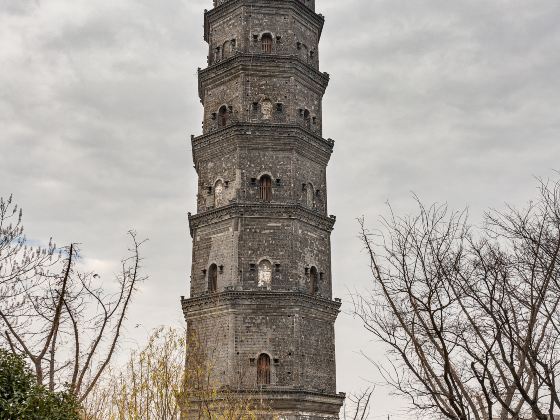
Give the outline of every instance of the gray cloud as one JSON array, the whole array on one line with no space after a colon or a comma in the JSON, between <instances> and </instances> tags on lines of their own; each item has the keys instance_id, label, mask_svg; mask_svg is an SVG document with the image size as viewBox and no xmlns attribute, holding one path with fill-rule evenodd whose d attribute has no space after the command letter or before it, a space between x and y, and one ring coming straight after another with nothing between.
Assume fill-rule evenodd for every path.
<instances>
[{"instance_id":1,"label":"gray cloud","mask_svg":"<svg viewBox=\"0 0 560 420\"><path fill-rule=\"evenodd\" d=\"M206 47L202 40L202 10L211 7L211 1L86 0L0 0L0 105L1 143L0 195L14 194L24 208L28 235L34 238L56 237L57 243L82 242L87 264L101 268L107 280L126 249L126 229L133 227L150 240L145 251L145 268L152 278L143 286L130 320L150 328L160 324L181 324L178 296L187 293L191 249L185 212L195 210L196 177L192 165L189 136L201 132L202 110L197 97L196 67L205 67ZM428 201L448 201L453 208L469 205L475 221L486 207L500 207L505 200L521 204L534 194L534 175L549 176L559 167L560 147L560 82L557 75L560 64L560 3L554 0L433 0L415 1L393 0L318 0L318 8L327 18L321 49L321 66L333 76L324 104L325 135L337 141L329 173L330 212L339 216L332 243L336 294L345 299L345 310L349 312L348 290L368 290L367 258L361 251L355 218L365 213L373 227L389 199L400 213L413 211L412 190ZM353 317L343 313L337 325L339 389L353 391L359 378L380 379L359 353L360 349L383 361L383 348L373 342ZM384 389L375 395L376 416L392 412L395 420L410 418L399 414L404 401L388 398ZM131 328L132 344L142 338L142 332Z\"/></svg>"}]
</instances>

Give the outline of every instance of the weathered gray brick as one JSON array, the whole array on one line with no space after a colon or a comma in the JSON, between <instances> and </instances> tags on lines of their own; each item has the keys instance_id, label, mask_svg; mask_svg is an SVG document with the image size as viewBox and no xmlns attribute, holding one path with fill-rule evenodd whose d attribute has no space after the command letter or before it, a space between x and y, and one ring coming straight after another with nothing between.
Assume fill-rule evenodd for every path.
<instances>
[{"instance_id":1,"label":"weathered gray brick","mask_svg":"<svg viewBox=\"0 0 560 420\"><path fill-rule=\"evenodd\" d=\"M333 140L322 138L322 98L329 80L328 74L319 72L318 46L324 19L316 14L314 0L216 0L214 9L205 13L205 38L209 45L208 68L199 71L199 93L204 108L203 135L192 138L193 158L198 175L197 215L189 215L193 246L190 298L182 302L189 330L198 333L213 367L214 380L235 389L258 390L283 419L336 419L343 398L336 393L336 380L334 324L341 304L332 297L330 236L336 219L327 213L326 169L334 146ZM257 364L261 353L270 356L270 384L257 384Z\"/></svg>"}]
</instances>

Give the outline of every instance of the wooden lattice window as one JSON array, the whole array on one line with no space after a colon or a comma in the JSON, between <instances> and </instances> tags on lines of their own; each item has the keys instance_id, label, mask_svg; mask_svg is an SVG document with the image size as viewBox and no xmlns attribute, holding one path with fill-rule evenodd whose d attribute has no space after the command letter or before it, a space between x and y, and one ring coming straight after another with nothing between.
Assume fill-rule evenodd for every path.
<instances>
[{"instance_id":1,"label":"wooden lattice window","mask_svg":"<svg viewBox=\"0 0 560 420\"><path fill-rule=\"evenodd\" d=\"M260 179L260 196L261 200L268 202L272 201L272 181L271 177L267 175L263 175Z\"/></svg>"},{"instance_id":2,"label":"wooden lattice window","mask_svg":"<svg viewBox=\"0 0 560 420\"><path fill-rule=\"evenodd\" d=\"M257 366L257 385L269 385L271 382L271 360L269 355L263 353L258 357Z\"/></svg>"},{"instance_id":3,"label":"wooden lattice window","mask_svg":"<svg viewBox=\"0 0 560 420\"><path fill-rule=\"evenodd\" d=\"M209 268L208 273L208 290L212 293L216 292L217 290L217 281L218 269L216 264L212 264Z\"/></svg>"},{"instance_id":4,"label":"wooden lattice window","mask_svg":"<svg viewBox=\"0 0 560 420\"><path fill-rule=\"evenodd\" d=\"M269 53L273 52L272 51L272 46L273 40L272 35L267 33L267 34L262 35L261 40L261 44L262 52Z\"/></svg>"},{"instance_id":5,"label":"wooden lattice window","mask_svg":"<svg viewBox=\"0 0 560 420\"><path fill-rule=\"evenodd\" d=\"M220 127L224 127L227 125L229 117L229 113L228 108L224 105L219 109L218 116L218 123Z\"/></svg>"}]
</instances>

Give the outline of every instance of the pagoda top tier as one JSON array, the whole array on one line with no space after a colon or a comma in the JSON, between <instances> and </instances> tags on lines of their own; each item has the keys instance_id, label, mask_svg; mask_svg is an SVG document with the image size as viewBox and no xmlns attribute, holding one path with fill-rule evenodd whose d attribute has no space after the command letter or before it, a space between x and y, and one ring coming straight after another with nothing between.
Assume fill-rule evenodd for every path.
<instances>
[{"instance_id":1,"label":"pagoda top tier","mask_svg":"<svg viewBox=\"0 0 560 420\"><path fill-rule=\"evenodd\" d=\"M315 9L315 0L294 0L304 5L314 11ZM215 7L220 7L218 6L233 0L213 0L214 6ZM275 0L268 0L272 2Z\"/></svg>"}]
</instances>

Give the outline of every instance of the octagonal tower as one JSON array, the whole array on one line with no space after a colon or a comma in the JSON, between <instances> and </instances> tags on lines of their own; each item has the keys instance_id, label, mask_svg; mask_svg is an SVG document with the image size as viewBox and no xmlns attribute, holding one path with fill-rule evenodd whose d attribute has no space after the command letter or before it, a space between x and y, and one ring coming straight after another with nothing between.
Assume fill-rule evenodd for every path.
<instances>
[{"instance_id":1,"label":"octagonal tower","mask_svg":"<svg viewBox=\"0 0 560 420\"><path fill-rule=\"evenodd\" d=\"M334 324L340 309L340 301L332 299L331 255L330 237L335 221L327 212L326 168L333 150L334 141L322 138L322 99L329 80L328 74L320 72L318 48L324 21L315 11L315 0L214 0L214 9L205 12L204 38L209 44L208 67L199 71L199 96L204 107L203 134L192 138L193 159L198 176L197 215L189 215L193 248L190 298L181 300L189 331L196 333L210 362L216 383L245 395L255 395L285 419L337 419L344 396L336 392Z\"/></svg>"}]
</instances>

